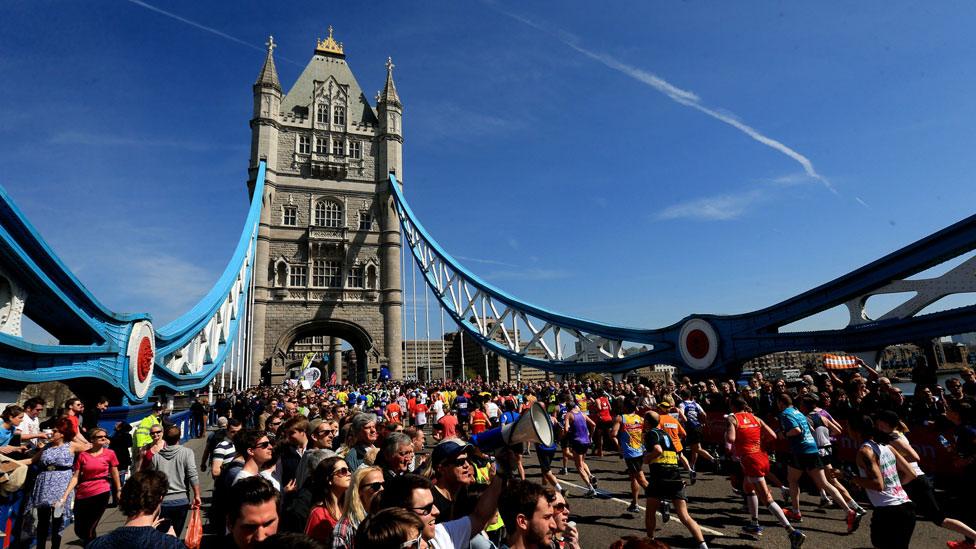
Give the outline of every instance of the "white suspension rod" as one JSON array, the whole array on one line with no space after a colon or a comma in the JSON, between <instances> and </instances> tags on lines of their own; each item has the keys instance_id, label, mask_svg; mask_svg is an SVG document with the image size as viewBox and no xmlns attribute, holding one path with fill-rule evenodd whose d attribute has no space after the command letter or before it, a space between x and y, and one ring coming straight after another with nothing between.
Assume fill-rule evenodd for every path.
<instances>
[{"instance_id":1,"label":"white suspension rod","mask_svg":"<svg viewBox=\"0 0 976 549\"><path fill-rule=\"evenodd\" d=\"M431 352L430 341L429 305L428 303L429 285L425 283L423 284L425 296L425 312L426 342L426 356L427 380L430 383L432 376L432 369L430 353Z\"/></svg>"},{"instance_id":2,"label":"white suspension rod","mask_svg":"<svg viewBox=\"0 0 976 549\"><path fill-rule=\"evenodd\" d=\"M444 336L444 312L443 307L439 307L440 317L440 336L442 351L442 381L447 381L446 355L446 344Z\"/></svg>"},{"instance_id":3,"label":"white suspension rod","mask_svg":"<svg viewBox=\"0 0 976 549\"><path fill-rule=\"evenodd\" d=\"M419 382L419 374L418 370L419 362L419 351L417 348L417 305L416 274L416 270L417 268L415 262L411 262L412 293L413 325L414 366L414 376Z\"/></svg>"}]
</instances>

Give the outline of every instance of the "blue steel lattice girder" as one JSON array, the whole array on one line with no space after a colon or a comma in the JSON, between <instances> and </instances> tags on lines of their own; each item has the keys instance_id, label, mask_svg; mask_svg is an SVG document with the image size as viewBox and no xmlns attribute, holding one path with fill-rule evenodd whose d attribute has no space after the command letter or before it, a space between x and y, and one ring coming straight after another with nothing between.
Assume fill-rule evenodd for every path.
<instances>
[{"instance_id":1,"label":"blue steel lattice girder","mask_svg":"<svg viewBox=\"0 0 976 549\"><path fill-rule=\"evenodd\" d=\"M956 277L951 287L914 299L891 312L901 316L870 320L862 308L870 296L916 288L920 294L928 281L906 280L911 276L976 249L976 215L966 219L839 278L770 307L739 315L691 315L669 327L653 330L619 327L561 314L522 301L487 283L459 264L426 231L407 204L395 176L390 175L390 189L409 248L425 280L444 309L463 330L483 346L516 363L560 373L574 373L591 371L622 372L662 362L697 371L720 372L762 355L789 350L820 351L877 351L891 344L918 341L976 329L976 306L972 305L946 311L915 316L926 305L943 296L976 290L976 276ZM547 358L528 356L518 340L503 331L505 342L493 340L499 324L514 317L528 325L531 316L547 324L533 330L532 342L540 341L539 332L564 330L588 339L604 338L619 346L626 342L650 345L652 350L627 356L612 353L606 360L583 362L568 361L546 348ZM779 328L842 304L851 310L851 323L844 329L780 334ZM708 352L704 358L694 356L690 337L694 331L703 332ZM487 328L489 315L496 319L493 330ZM492 304L488 316L484 302ZM479 319L478 303L481 299L482 314Z\"/></svg>"},{"instance_id":2,"label":"blue steel lattice girder","mask_svg":"<svg viewBox=\"0 0 976 549\"><path fill-rule=\"evenodd\" d=\"M251 203L241 236L229 263L213 288L187 313L156 331L152 331L150 314L117 314L105 308L66 267L15 205L4 189L0 188L0 269L10 282L26 291L25 314L58 338L60 342L77 344L41 345L30 343L18 336L0 332L0 378L25 383L79 379L97 379L117 387L130 402L142 402L159 387L177 391L205 387L221 368L242 323L252 274L258 223L264 199L265 164L262 160L259 166ZM147 381L136 391L129 354L135 327L148 325L153 337L153 364ZM206 329L208 338L204 358L195 371L185 374L167 369L167 362L187 351Z\"/></svg>"}]
</instances>

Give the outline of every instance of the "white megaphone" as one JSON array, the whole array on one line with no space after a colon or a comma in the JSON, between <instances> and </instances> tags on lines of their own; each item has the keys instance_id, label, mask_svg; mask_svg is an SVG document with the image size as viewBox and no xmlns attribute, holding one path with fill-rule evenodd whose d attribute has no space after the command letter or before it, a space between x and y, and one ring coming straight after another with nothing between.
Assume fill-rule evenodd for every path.
<instances>
[{"instance_id":1,"label":"white megaphone","mask_svg":"<svg viewBox=\"0 0 976 549\"><path fill-rule=\"evenodd\" d=\"M471 436L472 443L482 451L490 452L499 448L527 442L536 443L545 446L553 446L555 438L551 418L540 403L536 402L526 412L522 413L518 421Z\"/></svg>"}]
</instances>

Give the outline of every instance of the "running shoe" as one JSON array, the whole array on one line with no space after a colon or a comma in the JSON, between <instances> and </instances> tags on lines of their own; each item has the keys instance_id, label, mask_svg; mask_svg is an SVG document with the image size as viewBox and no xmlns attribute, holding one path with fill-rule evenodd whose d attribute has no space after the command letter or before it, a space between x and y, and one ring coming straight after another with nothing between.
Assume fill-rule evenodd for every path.
<instances>
[{"instance_id":1,"label":"running shoe","mask_svg":"<svg viewBox=\"0 0 976 549\"><path fill-rule=\"evenodd\" d=\"M850 510L847 515L847 520L848 533L852 533L856 531L860 525L861 519L863 515L859 515L855 510Z\"/></svg>"},{"instance_id":2,"label":"running shoe","mask_svg":"<svg viewBox=\"0 0 976 549\"><path fill-rule=\"evenodd\" d=\"M564 466L564 467L561 468L560 473L562 475L569 475L568 468Z\"/></svg>"},{"instance_id":3,"label":"running shoe","mask_svg":"<svg viewBox=\"0 0 976 549\"><path fill-rule=\"evenodd\" d=\"M595 475L591 474L590 477L590 482L593 487L599 486L598 485L598 479Z\"/></svg>"},{"instance_id":4,"label":"running shoe","mask_svg":"<svg viewBox=\"0 0 976 549\"><path fill-rule=\"evenodd\" d=\"M640 512L641 510L637 503L631 503L629 507L625 510L629 513L636 514Z\"/></svg>"},{"instance_id":5,"label":"running shoe","mask_svg":"<svg viewBox=\"0 0 976 549\"><path fill-rule=\"evenodd\" d=\"M834 504L833 500L828 497L822 497L819 503L819 507L822 508L832 507L835 505Z\"/></svg>"},{"instance_id":6,"label":"running shoe","mask_svg":"<svg viewBox=\"0 0 976 549\"><path fill-rule=\"evenodd\" d=\"M788 519L793 523L802 523L802 513L796 512L791 508L783 509L784 516Z\"/></svg>"},{"instance_id":7,"label":"running shoe","mask_svg":"<svg viewBox=\"0 0 976 549\"><path fill-rule=\"evenodd\" d=\"M598 493L595 488L590 487L583 495L584 498L591 498L595 497L599 494Z\"/></svg>"},{"instance_id":8,"label":"running shoe","mask_svg":"<svg viewBox=\"0 0 976 549\"><path fill-rule=\"evenodd\" d=\"M791 543L791 549L796 549L800 548L803 544L806 538L806 536L799 530L794 529L789 535L790 545Z\"/></svg>"},{"instance_id":9,"label":"running shoe","mask_svg":"<svg viewBox=\"0 0 976 549\"><path fill-rule=\"evenodd\" d=\"M693 470L690 473L690 485L694 485L696 483L697 479L697 472Z\"/></svg>"},{"instance_id":10,"label":"running shoe","mask_svg":"<svg viewBox=\"0 0 976 549\"><path fill-rule=\"evenodd\" d=\"M968 539L958 541L952 540L946 542L948 549L973 549L976 545L973 541Z\"/></svg>"},{"instance_id":11,"label":"running shoe","mask_svg":"<svg viewBox=\"0 0 976 549\"><path fill-rule=\"evenodd\" d=\"M791 499L790 495L791 496L789 488L785 486L780 486L782 500L787 504L790 504Z\"/></svg>"},{"instance_id":12,"label":"running shoe","mask_svg":"<svg viewBox=\"0 0 976 549\"><path fill-rule=\"evenodd\" d=\"M867 511L862 507L858 505L854 506L854 510L858 515L862 517L867 514Z\"/></svg>"},{"instance_id":13,"label":"running shoe","mask_svg":"<svg viewBox=\"0 0 976 549\"><path fill-rule=\"evenodd\" d=\"M762 535L764 531L763 527L757 523L752 523L742 526L742 532L748 535L752 536L757 537Z\"/></svg>"},{"instance_id":14,"label":"running shoe","mask_svg":"<svg viewBox=\"0 0 976 549\"><path fill-rule=\"evenodd\" d=\"M670 510L670 502L661 502L660 512L662 519L662 523L668 523L671 517Z\"/></svg>"}]
</instances>

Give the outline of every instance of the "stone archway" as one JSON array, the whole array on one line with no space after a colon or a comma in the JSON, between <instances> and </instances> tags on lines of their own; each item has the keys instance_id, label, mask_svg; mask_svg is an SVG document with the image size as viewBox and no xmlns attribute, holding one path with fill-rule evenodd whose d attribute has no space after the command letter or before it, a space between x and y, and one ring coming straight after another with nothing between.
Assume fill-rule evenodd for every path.
<instances>
[{"instance_id":1,"label":"stone archway","mask_svg":"<svg viewBox=\"0 0 976 549\"><path fill-rule=\"evenodd\" d=\"M328 335L344 340L351 345L356 356L357 372L342 372L342 379L355 379L369 371L371 365L375 366L379 355L378 350L374 348L373 339L365 329L356 323L340 319L314 319L293 325L278 338L271 356L273 371L283 371L288 361L287 352L294 342L303 338L316 335Z\"/></svg>"}]
</instances>

